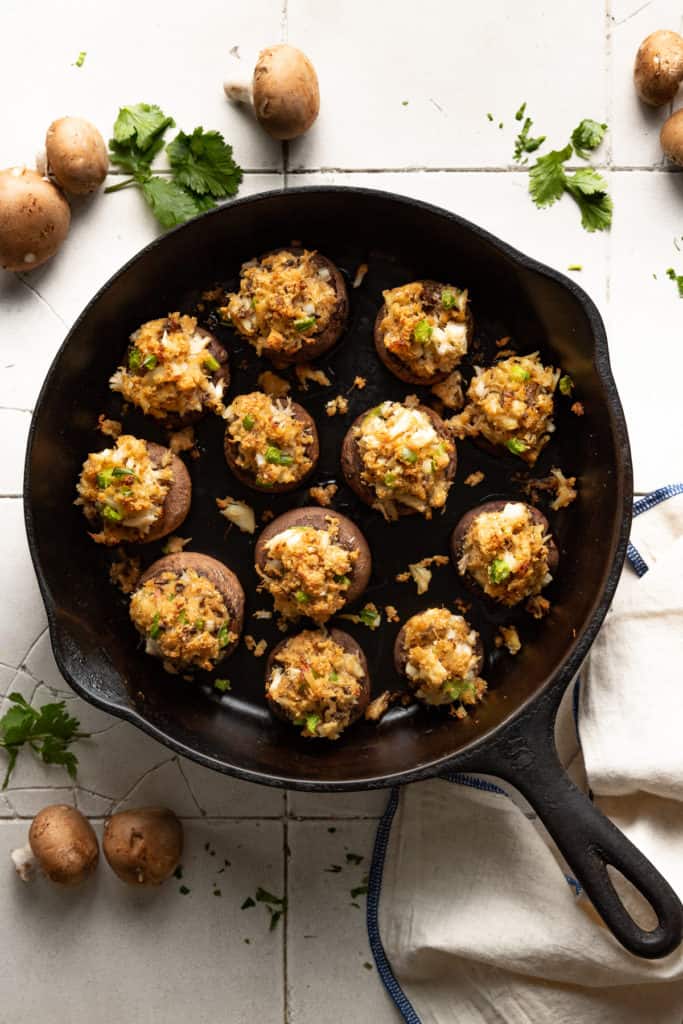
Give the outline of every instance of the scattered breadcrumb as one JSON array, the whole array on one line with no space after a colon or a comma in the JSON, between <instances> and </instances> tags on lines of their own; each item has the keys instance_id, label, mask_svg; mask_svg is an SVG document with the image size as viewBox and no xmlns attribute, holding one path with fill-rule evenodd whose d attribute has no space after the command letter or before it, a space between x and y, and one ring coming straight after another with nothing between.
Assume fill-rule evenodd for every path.
<instances>
[{"instance_id":1,"label":"scattered breadcrumb","mask_svg":"<svg viewBox=\"0 0 683 1024\"><path fill-rule=\"evenodd\" d=\"M391 704L391 695L390 691L386 690L369 703L365 711L365 719L369 721L379 721L388 710Z\"/></svg>"},{"instance_id":2,"label":"scattered breadcrumb","mask_svg":"<svg viewBox=\"0 0 683 1024\"><path fill-rule=\"evenodd\" d=\"M456 609L460 614L465 615L468 613L471 607L471 604L460 597L457 597L453 603Z\"/></svg>"},{"instance_id":3,"label":"scattered breadcrumb","mask_svg":"<svg viewBox=\"0 0 683 1024\"><path fill-rule=\"evenodd\" d=\"M260 609L253 612L253 617L259 620L267 620L272 619L273 614L272 611L265 609Z\"/></svg>"},{"instance_id":4,"label":"scattered breadcrumb","mask_svg":"<svg viewBox=\"0 0 683 1024\"><path fill-rule=\"evenodd\" d=\"M528 599L525 606L527 612L537 619L541 619L547 615L550 609L550 604L549 600L541 595L536 595Z\"/></svg>"},{"instance_id":5,"label":"scattered breadcrumb","mask_svg":"<svg viewBox=\"0 0 683 1024\"><path fill-rule=\"evenodd\" d=\"M201 293L201 298L206 301L219 302L224 305L227 303L227 295L224 288L221 286L217 286Z\"/></svg>"},{"instance_id":6,"label":"scattered breadcrumb","mask_svg":"<svg viewBox=\"0 0 683 1024\"><path fill-rule=\"evenodd\" d=\"M395 578L396 582L406 582L412 578L416 585L418 594L426 593L431 583L432 573L429 567L433 565L438 566L448 564L449 558L444 555L436 555L427 557L414 564L409 564L407 572L397 574Z\"/></svg>"},{"instance_id":7,"label":"scattered breadcrumb","mask_svg":"<svg viewBox=\"0 0 683 1024\"><path fill-rule=\"evenodd\" d=\"M257 382L258 386L268 395L276 397L281 397L287 394L290 390L291 384L283 378L269 370L267 370L258 375Z\"/></svg>"},{"instance_id":8,"label":"scattered breadcrumb","mask_svg":"<svg viewBox=\"0 0 683 1024\"><path fill-rule=\"evenodd\" d=\"M360 263L356 271L352 286L354 289L360 287L367 273L369 268L367 263Z\"/></svg>"},{"instance_id":9,"label":"scattered breadcrumb","mask_svg":"<svg viewBox=\"0 0 683 1024\"><path fill-rule=\"evenodd\" d=\"M273 520L275 515L274 511L270 509L265 509L261 514L261 520L263 523L267 523Z\"/></svg>"},{"instance_id":10,"label":"scattered breadcrumb","mask_svg":"<svg viewBox=\"0 0 683 1024\"><path fill-rule=\"evenodd\" d=\"M255 533L256 525L255 514L253 508L246 503L228 496L224 498L217 498L216 503L221 514L231 523L237 526L241 531L251 534Z\"/></svg>"},{"instance_id":11,"label":"scattered breadcrumb","mask_svg":"<svg viewBox=\"0 0 683 1024\"><path fill-rule=\"evenodd\" d=\"M474 487L481 483L485 478L485 474L481 471L475 471L467 476L464 481L467 486Z\"/></svg>"},{"instance_id":12,"label":"scattered breadcrumb","mask_svg":"<svg viewBox=\"0 0 683 1024\"><path fill-rule=\"evenodd\" d=\"M497 340L496 340L495 344L497 348L502 348L506 346L510 342L511 338L510 336L504 336Z\"/></svg>"},{"instance_id":13,"label":"scattered breadcrumb","mask_svg":"<svg viewBox=\"0 0 683 1024\"><path fill-rule=\"evenodd\" d=\"M347 398L342 395L337 395L335 398L327 402L325 406L325 409L327 416L332 417L338 414L345 415L348 411L349 404Z\"/></svg>"},{"instance_id":14,"label":"scattered breadcrumb","mask_svg":"<svg viewBox=\"0 0 683 1024\"><path fill-rule=\"evenodd\" d=\"M442 381L432 386L430 390L446 407L454 411L458 411L462 409L465 403L464 393L462 383L462 376L459 370L456 370L451 373Z\"/></svg>"},{"instance_id":15,"label":"scattered breadcrumb","mask_svg":"<svg viewBox=\"0 0 683 1024\"><path fill-rule=\"evenodd\" d=\"M403 404L408 408L417 408L420 404L420 400L417 394L410 394L404 398Z\"/></svg>"},{"instance_id":16,"label":"scattered breadcrumb","mask_svg":"<svg viewBox=\"0 0 683 1024\"><path fill-rule=\"evenodd\" d=\"M308 390L308 381L316 383L324 387L331 386L331 381L323 370L314 368L311 364L305 363L295 365L294 369L299 385L302 390Z\"/></svg>"},{"instance_id":17,"label":"scattered breadcrumb","mask_svg":"<svg viewBox=\"0 0 683 1024\"><path fill-rule=\"evenodd\" d=\"M257 658L261 657L267 649L267 642L264 638L257 642L255 638L252 635L248 634L244 636L244 643L248 650Z\"/></svg>"},{"instance_id":18,"label":"scattered breadcrumb","mask_svg":"<svg viewBox=\"0 0 683 1024\"><path fill-rule=\"evenodd\" d=\"M355 388L359 390L363 390L367 384L367 379L361 376L355 376L352 386L352 389Z\"/></svg>"},{"instance_id":19,"label":"scattered breadcrumb","mask_svg":"<svg viewBox=\"0 0 683 1024\"><path fill-rule=\"evenodd\" d=\"M165 554L173 554L181 552L187 544L191 542L192 538L184 538L174 535L167 539L162 548L162 552Z\"/></svg>"},{"instance_id":20,"label":"scattered breadcrumb","mask_svg":"<svg viewBox=\"0 0 683 1024\"><path fill-rule=\"evenodd\" d=\"M110 566L109 575L110 580L125 594L129 594L134 591L141 575L141 564L139 555L130 555L122 548L116 548L117 557Z\"/></svg>"},{"instance_id":21,"label":"scattered breadcrumb","mask_svg":"<svg viewBox=\"0 0 683 1024\"><path fill-rule=\"evenodd\" d=\"M537 503L542 492L554 493L555 497L550 506L554 511L564 508L571 504L577 497L576 482L576 477L565 477L560 467L551 467L550 475L544 478L532 479L523 482L522 487L529 496L532 502Z\"/></svg>"},{"instance_id":22,"label":"scattered breadcrumb","mask_svg":"<svg viewBox=\"0 0 683 1024\"><path fill-rule=\"evenodd\" d=\"M350 613L340 615L339 618L345 619L357 624L362 624L374 631L380 626L382 620L382 616L375 603L369 602L356 614Z\"/></svg>"},{"instance_id":23,"label":"scattered breadcrumb","mask_svg":"<svg viewBox=\"0 0 683 1024\"><path fill-rule=\"evenodd\" d=\"M191 425L169 434L169 447L174 454L178 454L185 451L192 451L195 447L195 440L194 429Z\"/></svg>"},{"instance_id":24,"label":"scattered breadcrumb","mask_svg":"<svg viewBox=\"0 0 683 1024\"><path fill-rule=\"evenodd\" d=\"M572 413L578 416L583 416L585 411L583 404L579 401L575 401L570 408Z\"/></svg>"},{"instance_id":25,"label":"scattered breadcrumb","mask_svg":"<svg viewBox=\"0 0 683 1024\"><path fill-rule=\"evenodd\" d=\"M505 646L511 655L516 655L522 647L518 632L515 626L507 626L501 625L498 629L498 633L494 640L495 646L498 648Z\"/></svg>"},{"instance_id":26,"label":"scattered breadcrumb","mask_svg":"<svg viewBox=\"0 0 683 1024\"><path fill-rule=\"evenodd\" d=\"M282 616L278 616L276 620L276 626L279 631L284 633L288 632L291 622Z\"/></svg>"},{"instance_id":27,"label":"scattered breadcrumb","mask_svg":"<svg viewBox=\"0 0 683 1024\"><path fill-rule=\"evenodd\" d=\"M400 617L398 612L394 605L386 605L384 610L388 622L396 622L400 621Z\"/></svg>"},{"instance_id":28,"label":"scattered breadcrumb","mask_svg":"<svg viewBox=\"0 0 683 1024\"><path fill-rule=\"evenodd\" d=\"M464 720L468 717L467 712L461 704L456 707L455 705L451 705L448 713L450 717L455 717L460 720Z\"/></svg>"},{"instance_id":29,"label":"scattered breadcrumb","mask_svg":"<svg viewBox=\"0 0 683 1024\"><path fill-rule=\"evenodd\" d=\"M314 486L309 489L309 497L318 504L324 507L330 507L333 499L338 489L338 485L334 483L330 483L325 485L320 485Z\"/></svg>"},{"instance_id":30,"label":"scattered breadcrumb","mask_svg":"<svg viewBox=\"0 0 683 1024\"><path fill-rule=\"evenodd\" d=\"M121 421L119 421L107 418L103 413L98 418L98 427L101 433L114 439L117 439L121 434L123 429Z\"/></svg>"}]
</instances>

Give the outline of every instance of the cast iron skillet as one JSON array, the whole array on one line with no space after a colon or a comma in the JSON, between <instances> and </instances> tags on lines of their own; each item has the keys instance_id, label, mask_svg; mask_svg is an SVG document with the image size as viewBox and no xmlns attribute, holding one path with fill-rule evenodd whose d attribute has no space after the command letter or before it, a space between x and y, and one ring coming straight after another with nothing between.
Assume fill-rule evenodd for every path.
<instances>
[{"instance_id":1,"label":"cast iron skillet","mask_svg":"<svg viewBox=\"0 0 683 1024\"><path fill-rule=\"evenodd\" d=\"M578 791L561 769L553 739L555 715L564 690L578 669L606 613L621 570L630 524L632 478L626 427L610 369L604 327L596 308L578 286L455 215L419 202L369 189L307 188L250 197L198 218L149 245L103 287L76 322L50 369L35 410L28 444L24 493L29 543L48 617L58 667L80 696L134 723L171 748L207 766L252 781L307 790L344 790L383 787L464 769L497 775L517 787L536 809L609 928L628 950L643 957L662 957L681 941L681 907L675 894L644 856ZM469 443L459 443L459 470L446 513L429 523L412 516L389 526L343 485L339 468L340 443L347 426L361 410L416 390L392 378L375 356L371 330L383 289L414 279L435 279L469 287L476 326L476 342L471 361L493 359L496 339L509 335L518 352L536 351L572 376L586 415L577 419L558 395L557 434L534 471L540 477L554 464L580 479L579 501L550 519L561 553L560 571L549 592L552 614L539 624L522 613L492 611L475 600L469 613L487 648L487 701L465 723L424 708L393 708L379 726L361 722L336 743L307 741L269 715L263 697L263 665L242 647L220 674L231 677L232 691L222 697L205 679L192 683L168 676L141 649L119 593L107 582L108 555L89 540L81 513L73 505L75 481L85 455L107 443L96 429L98 414L119 415L120 403L106 386L133 329L147 319L194 308L202 290L218 282L233 288L242 261L296 240L331 257L351 280L360 262L370 267L361 287L351 290L351 318L344 340L322 362L334 385L295 394L318 420L322 452L315 483L334 479L341 485L334 506L360 524L372 546L375 568L365 600L397 606L402 620L424 606L472 599L450 566L436 569L428 595L418 598L414 585L394 583L395 575L423 556L446 552L451 527L467 508L493 497L521 497L517 475L525 467L512 457L494 458ZM281 636L272 624L249 617L270 602L255 590L252 562L254 538L226 529L213 498L230 494L276 514L307 502L306 489L282 496L255 496L232 477L222 457L222 422L214 417L197 427L202 459L189 463L194 485L193 511L180 533L193 539L190 547L222 559L239 575L247 593L247 631L274 643ZM366 650L376 693L400 684L390 659L397 626L386 623L377 633L344 621ZM227 327L217 326L209 303L199 313L231 351L232 395L251 388L262 365ZM621 871L651 903L659 921L654 931L643 931L624 908L607 874L607 864ZM524 647L515 659L496 650L492 641L499 623L518 621ZM351 391L348 416L327 418L323 403L350 385L358 373L367 378L367 388ZM125 428L153 440L164 440L154 423L128 413ZM462 482L475 468L485 471L485 482L474 491ZM160 543L143 550L146 563L159 556Z\"/></svg>"}]
</instances>

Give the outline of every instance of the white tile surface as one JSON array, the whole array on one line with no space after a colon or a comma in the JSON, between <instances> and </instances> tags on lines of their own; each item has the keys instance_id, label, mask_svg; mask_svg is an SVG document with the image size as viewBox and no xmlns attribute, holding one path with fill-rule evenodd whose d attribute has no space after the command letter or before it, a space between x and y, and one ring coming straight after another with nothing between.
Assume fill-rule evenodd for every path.
<instances>
[{"instance_id":1,"label":"white tile surface","mask_svg":"<svg viewBox=\"0 0 683 1024\"><path fill-rule=\"evenodd\" d=\"M17 499L0 499L0 563L3 567L4 580L11 582L7 607L12 613L0 616L0 661L7 665L18 667L40 634L46 627L46 619L31 562L24 530L22 502Z\"/></svg>"},{"instance_id":2,"label":"white tile surface","mask_svg":"<svg viewBox=\"0 0 683 1024\"><path fill-rule=\"evenodd\" d=\"M334 819L339 818L379 818L384 812L388 798L389 790L377 790L366 792L334 793L320 794L290 791L288 798L289 812L293 817Z\"/></svg>"},{"instance_id":3,"label":"white tile surface","mask_svg":"<svg viewBox=\"0 0 683 1024\"><path fill-rule=\"evenodd\" d=\"M12 438L12 444L8 446L3 458L0 462L0 494L4 495L21 494L23 482L23 456L31 417L29 412L16 410L0 409L0 436L4 438Z\"/></svg>"}]
</instances>

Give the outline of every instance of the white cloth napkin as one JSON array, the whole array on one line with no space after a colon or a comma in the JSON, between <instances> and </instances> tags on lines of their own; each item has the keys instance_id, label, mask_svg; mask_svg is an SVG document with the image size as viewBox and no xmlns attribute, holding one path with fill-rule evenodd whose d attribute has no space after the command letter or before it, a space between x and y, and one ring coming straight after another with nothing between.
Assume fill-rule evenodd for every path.
<instances>
[{"instance_id":1,"label":"white cloth napkin","mask_svg":"<svg viewBox=\"0 0 683 1024\"><path fill-rule=\"evenodd\" d=\"M396 998L405 1019L414 1024L677 1024L683 1022L683 951L653 962L631 956L615 941L568 873L568 868L540 824L513 792L511 799L497 781L460 778L460 784L436 780L402 789L385 856L377 922L388 965L379 951L378 966L391 992L393 970ZM586 777L598 805L663 873L680 896L683 890L683 495L673 497L635 519L631 538L650 568L640 579L627 564L611 610L581 674L579 728ZM582 778L584 765L573 729L570 700L565 700L558 734L560 751L575 780ZM627 906L637 909L640 897L624 893ZM390 813L380 829L388 830Z\"/></svg>"}]
</instances>

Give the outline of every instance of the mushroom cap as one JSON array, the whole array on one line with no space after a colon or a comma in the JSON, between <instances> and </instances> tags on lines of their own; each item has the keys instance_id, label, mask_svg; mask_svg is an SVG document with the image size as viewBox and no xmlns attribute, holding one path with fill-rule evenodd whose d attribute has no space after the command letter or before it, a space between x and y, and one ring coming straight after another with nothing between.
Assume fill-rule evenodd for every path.
<instances>
[{"instance_id":1,"label":"mushroom cap","mask_svg":"<svg viewBox=\"0 0 683 1024\"><path fill-rule=\"evenodd\" d=\"M108 151L102 136L96 127L86 120L76 117L64 117L53 122L47 130L45 145L48 170L64 190L75 195L88 194L99 188L105 179L109 166Z\"/></svg>"},{"instance_id":2,"label":"mushroom cap","mask_svg":"<svg viewBox=\"0 0 683 1024\"><path fill-rule=\"evenodd\" d=\"M110 866L117 876L125 882L132 885L153 886L160 885L170 877L178 866L183 851L183 831L181 823L172 810L161 807L145 807L117 813L106 819L103 837L103 851Z\"/></svg>"},{"instance_id":3,"label":"mushroom cap","mask_svg":"<svg viewBox=\"0 0 683 1024\"><path fill-rule=\"evenodd\" d=\"M320 103L318 79L313 65L302 51L287 44L279 44L260 51L254 72L252 88L254 110L259 123L274 138L281 140L290 140L306 132L318 116Z\"/></svg>"},{"instance_id":4,"label":"mushroom cap","mask_svg":"<svg viewBox=\"0 0 683 1024\"><path fill-rule=\"evenodd\" d=\"M34 818L29 829L29 844L43 871L50 880L63 886L74 886L80 884L94 871L99 859L99 849L97 837L88 820L74 807L64 804L46 806Z\"/></svg>"},{"instance_id":5,"label":"mushroom cap","mask_svg":"<svg viewBox=\"0 0 683 1024\"><path fill-rule=\"evenodd\" d=\"M54 255L66 237L70 222L70 208L65 198L58 188L35 171L18 166L0 170L0 265L3 269L13 271L25 271L36 268Z\"/></svg>"},{"instance_id":6,"label":"mushroom cap","mask_svg":"<svg viewBox=\"0 0 683 1024\"><path fill-rule=\"evenodd\" d=\"M680 165L683 165L683 108L673 113L667 120L662 127L660 134L660 141L663 150L668 159Z\"/></svg>"},{"instance_id":7,"label":"mushroom cap","mask_svg":"<svg viewBox=\"0 0 683 1024\"><path fill-rule=\"evenodd\" d=\"M641 43L636 56L634 70L634 84L641 100L651 106L659 107L673 99L683 78L683 37L677 33L669 30L658 30L651 34Z\"/></svg>"}]
</instances>

